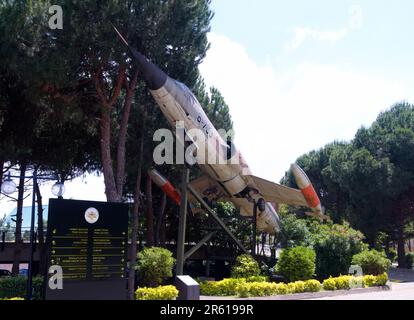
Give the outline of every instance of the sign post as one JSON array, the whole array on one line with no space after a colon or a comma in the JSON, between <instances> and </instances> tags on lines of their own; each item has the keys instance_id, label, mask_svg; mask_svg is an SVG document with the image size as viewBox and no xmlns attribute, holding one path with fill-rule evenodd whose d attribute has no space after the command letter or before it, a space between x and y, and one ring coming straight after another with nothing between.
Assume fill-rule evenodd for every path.
<instances>
[{"instance_id":1,"label":"sign post","mask_svg":"<svg viewBox=\"0 0 414 320\"><path fill-rule=\"evenodd\" d=\"M55 199L51 199L49 203L48 231L47 236L47 250L48 274L46 278L46 285L45 296L46 300L122 300L127 299L127 286L126 273L128 226L128 204Z\"/></svg>"}]
</instances>

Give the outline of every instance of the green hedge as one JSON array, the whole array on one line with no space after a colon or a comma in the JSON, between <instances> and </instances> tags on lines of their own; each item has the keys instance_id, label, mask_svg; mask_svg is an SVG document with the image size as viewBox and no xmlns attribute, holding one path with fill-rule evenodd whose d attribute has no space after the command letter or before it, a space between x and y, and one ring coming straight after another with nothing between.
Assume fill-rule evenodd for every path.
<instances>
[{"instance_id":1,"label":"green hedge","mask_svg":"<svg viewBox=\"0 0 414 320\"><path fill-rule=\"evenodd\" d=\"M236 292L239 297L260 296L264 296L281 295L301 293L308 292L316 292L320 291L322 286L320 282L316 280L310 280L306 281L298 281L287 284L283 283L254 283L243 283L239 284L236 288Z\"/></svg>"},{"instance_id":2,"label":"green hedge","mask_svg":"<svg viewBox=\"0 0 414 320\"><path fill-rule=\"evenodd\" d=\"M208 281L200 283L200 291L202 295L211 296L233 296L238 294L236 288L239 284L244 283L266 283L268 280L268 278L264 276L254 276L246 278L230 278L219 281Z\"/></svg>"},{"instance_id":3,"label":"green hedge","mask_svg":"<svg viewBox=\"0 0 414 320\"><path fill-rule=\"evenodd\" d=\"M156 288L138 288L135 293L136 295L136 299L139 300L174 300L178 297L178 293L179 293L175 286L170 285L168 286L160 286Z\"/></svg>"},{"instance_id":4,"label":"green hedge","mask_svg":"<svg viewBox=\"0 0 414 320\"><path fill-rule=\"evenodd\" d=\"M292 293L313 292L318 292L321 288L321 284L316 280L298 281L287 284L281 283L273 283L264 281L254 282L249 282L248 279L238 278L240 279L229 278L231 279L225 279L221 281L209 281L200 283L200 290L202 295L211 296L237 296L241 297L256 296L261 296L282 295Z\"/></svg>"},{"instance_id":5,"label":"green hedge","mask_svg":"<svg viewBox=\"0 0 414 320\"><path fill-rule=\"evenodd\" d=\"M357 277L347 275L333 278L332 277L323 281L323 289L328 291L341 290L347 290L353 288L373 287L378 286L385 286L388 280L388 274L384 273L376 276L372 275L369 275Z\"/></svg>"},{"instance_id":6,"label":"green hedge","mask_svg":"<svg viewBox=\"0 0 414 320\"><path fill-rule=\"evenodd\" d=\"M287 284L283 283L259 282L249 282L244 279L236 279L232 278L219 281L209 281L200 283L200 290L202 295L211 296L225 296L256 297L310 292L318 292L323 289L328 291L339 290L347 290L353 288L363 287L384 286L388 280L388 275L386 273L377 276L369 275L361 277L355 277L350 275L327 279L323 281L323 284L316 280L299 281L293 282Z\"/></svg>"},{"instance_id":7,"label":"green hedge","mask_svg":"<svg viewBox=\"0 0 414 320\"><path fill-rule=\"evenodd\" d=\"M0 298L25 298L27 290L27 277L18 276L16 277L4 277L0 278ZM43 297L43 277L33 277L33 300L41 300Z\"/></svg>"},{"instance_id":8,"label":"green hedge","mask_svg":"<svg viewBox=\"0 0 414 320\"><path fill-rule=\"evenodd\" d=\"M388 277L387 273L383 273L383 274L376 276L371 275L367 275L363 277L363 282L365 287L369 287L382 286L386 285L387 281L388 281Z\"/></svg>"},{"instance_id":9,"label":"green hedge","mask_svg":"<svg viewBox=\"0 0 414 320\"><path fill-rule=\"evenodd\" d=\"M232 296L236 295L236 287L241 283L246 282L246 279L240 278L229 278L231 279L226 279L219 281L208 281L200 283L200 291L202 295L211 296Z\"/></svg>"},{"instance_id":10,"label":"green hedge","mask_svg":"<svg viewBox=\"0 0 414 320\"><path fill-rule=\"evenodd\" d=\"M305 292L319 292L322 288L322 287L321 283L317 280L309 280L305 281Z\"/></svg>"},{"instance_id":11,"label":"green hedge","mask_svg":"<svg viewBox=\"0 0 414 320\"><path fill-rule=\"evenodd\" d=\"M341 290L346 290L351 288L351 280L355 277L351 276L347 275L348 276L343 276L332 278L331 276L330 278L323 281L323 289L328 291Z\"/></svg>"}]
</instances>

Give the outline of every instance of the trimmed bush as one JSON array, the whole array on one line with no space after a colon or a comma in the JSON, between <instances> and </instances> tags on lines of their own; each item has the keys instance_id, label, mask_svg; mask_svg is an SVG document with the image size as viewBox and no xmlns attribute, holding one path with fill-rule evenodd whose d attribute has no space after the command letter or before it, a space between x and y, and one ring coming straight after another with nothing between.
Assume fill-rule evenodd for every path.
<instances>
[{"instance_id":1,"label":"trimmed bush","mask_svg":"<svg viewBox=\"0 0 414 320\"><path fill-rule=\"evenodd\" d=\"M235 296L237 295L241 297L256 296L264 296L268 295L277 294L278 284L274 283L264 282L250 282L243 278L232 278L219 281L209 281L200 283L200 290L202 295L213 296Z\"/></svg>"},{"instance_id":2,"label":"trimmed bush","mask_svg":"<svg viewBox=\"0 0 414 320\"><path fill-rule=\"evenodd\" d=\"M382 273L384 274L376 276L372 275L367 275L363 277L363 282L365 287L372 287L379 286L383 286L387 283L388 279L388 275L386 273Z\"/></svg>"},{"instance_id":3,"label":"trimmed bush","mask_svg":"<svg viewBox=\"0 0 414 320\"><path fill-rule=\"evenodd\" d=\"M376 284L376 277L373 275L367 275L363 277L364 286L367 287L374 287Z\"/></svg>"},{"instance_id":4,"label":"trimmed bush","mask_svg":"<svg viewBox=\"0 0 414 320\"><path fill-rule=\"evenodd\" d=\"M24 298L18 297L15 297L11 298L0 298L0 300L26 300Z\"/></svg>"},{"instance_id":5,"label":"trimmed bush","mask_svg":"<svg viewBox=\"0 0 414 320\"><path fill-rule=\"evenodd\" d=\"M170 251L163 248L154 247L150 248L147 248L137 254L137 265L136 269L138 270L140 281L143 286L150 287L156 287L162 284L165 279L172 277L172 271L175 261Z\"/></svg>"},{"instance_id":6,"label":"trimmed bush","mask_svg":"<svg viewBox=\"0 0 414 320\"><path fill-rule=\"evenodd\" d=\"M337 290L336 286L336 282L334 278L330 278L325 280L324 279L322 286L323 284L323 289L328 291L332 291Z\"/></svg>"},{"instance_id":7,"label":"trimmed bush","mask_svg":"<svg viewBox=\"0 0 414 320\"><path fill-rule=\"evenodd\" d=\"M27 290L27 277L21 276L15 277L4 277L0 278L0 298L25 298ZM33 277L33 300L41 300L43 295L43 277Z\"/></svg>"},{"instance_id":8,"label":"trimmed bush","mask_svg":"<svg viewBox=\"0 0 414 320\"><path fill-rule=\"evenodd\" d=\"M202 295L211 296L232 296L237 295L236 287L240 284L245 283L253 283L251 282L260 283L266 283L268 280L268 278L264 276L254 276L247 278L232 278L224 279L220 281L208 281L200 283L200 291Z\"/></svg>"},{"instance_id":9,"label":"trimmed bush","mask_svg":"<svg viewBox=\"0 0 414 320\"><path fill-rule=\"evenodd\" d=\"M405 258L406 260L407 268L412 269L414 266L414 252L410 252L406 254Z\"/></svg>"},{"instance_id":10,"label":"trimmed bush","mask_svg":"<svg viewBox=\"0 0 414 320\"><path fill-rule=\"evenodd\" d=\"M347 275L349 276L342 276L335 278L334 277L335 282L335 286L337 290L349 290L350 288L350 282L353 277L354 276Z\"/></svg>"},{"instance_id":11,"label":"trimmed bush","mask_svg":"<svg viewBox=\"0 0 414 320\"><path fill-rule=\"evenodd\" d=\"M388 279L388 274L384 273L376 276L374 275L367 275L362 277L344 276L333 278L332 277L323 281L323 286L324 290L330 290L328 291L337 290L347 290L353 288L372 287L379 286L383 286L387 283Z\"/></svg>"},{"instance_id":12,"label":"trimmed bush","mask_svg":"<svg viewBox=\"0 0 414 320\"><path fill-rule=\"evenodd\" d=\"M278 283L277 285L276 283L275 291L277 295L285 295L289 293L289 289L287 284L282 283Z\"/></svg>"},{"instance_id":13,"label":"trimmed bush","mask_svg":"<svg viewBox=\"0 0 414 320\"><path fill-rule=\"evenodd\" d=\"M349 275L326 279L322 284L316 280L298 281L286 284L282 283L256 282L247 282L246 279L226 279L217 282L213 281L200 283L201 294L209 296L229 296L250 297L256 297L291 294L307 292L319 292L323 289L328 291L339 290L347 290L353 288L357 288L377 286L384 286L388 280L388 275L385 273L378 276L371 275L362 277L354 277Z\"/></svg>"},{"instance_id":14,"label":"trimmed bush","mask_svg":"<svg viewBox=\"0 0 414 320\"><path fill-rule=\"evenodd\" d=\"M301 280L307 280L312 278L315 274L315 260L316 256L314 250L309 248L299 246L294 248L288 249L283 250L280 256L275 268L276 272L284 276L287 280L291 282Z\"/></svg>"},{"instance_id":15,"label":"trimmed bush","mask_svg":"<svg viewBox=\"0 0 414 320\"><path fill-rule=\"evenodd\" d=\"M301 293L305 292L305 282L303 281L297 281L288 284L288 289L289 293L295 294L296 293Z\"/></svg>"},{"instance_id":16,"label":"trimmed bush","mask_svg":"<svg viewBox=\"0 0 414 320\"><path fill-rule=\"evenodd\" d=\"M200 282L200 290L202 295L213 296L231 296L248 297L255 296L259 297L261 296L284 295L293 293L312 292L320 291L321 285L317 280L299 281L287 284L282 283L260 282L247 282L246 279L241 278L237 279L225 279L221 281Z\"/></svg>"},{"instance_id":17,"label":"trimmed bush","mask_svg":"<svg viewBox=\"0 0 414 320\"><path fill-rule=\"evenodd\" d=\"M352 263L354 265L358 265L363 269L364 274L375 275L379 275L385 273L389 269L391 265L391 261L386 257L385 253L374 250L367 250L353 256Z\"/></svg>"},{"instance_id":18,"label":"trimmed bush","mask_svg":"<svg viewBox=\"0 0 414 320\"><path fill-rule=\"evenodd\" d=\"M261 272L260 267L258 263L252 256L247 254L244 254L237 257L236 260L235 264L232 269L231 274L232 278L247 278L259 276Z\"/></svg>"},{"instance_id":19,"label":"trimmed bush","mask_svg":"<svg viewBox=\"0 0 414 320\"><path fill-rule=\"evenodd\" d=\"M305 281L305 292L319 292L322 288L322 287L321 283L317 280L314 280L313 279Z\"/></svg>"},{"instance_id":20,"label":"trimmed bush","mask_svg":"<svg viewBox=\"0 0 414 320\"><path fill-rule=\"evenodd\" d=\"M242 283L246 283L246 279L242 278L235 279L231 277L230 279L226 279L219 281L208 281L200 283L200 291L202 295L211 296L232 296L237 295L236 289L237 285Z\"/></svg>"},{"instance_id":21,"label":"trimmed bush","mask_svg":"<svg viewBox=\"0 0 414 320\"><path fill-rule=\"evenodd\" d=\"M388 281L389 280L388 275L387 273L383 273L382 275L377 276L377 278L376 285L379 286L385 286Z\"/></svg>"},{"instance_id":22,"label":"trimmed bush","mask_svg":"<svg viewBox=\"0 0 414 320\"><path fill-rule=\"evenodd\" d=\"M160 286L156 288L141 288L137 289L135 293L136 295L136 299L139 300L174 300L178 297L178 293L179 293L175 286Z\"/></svg>"},{"instance_id":23,"label":"trimmed bush","mask_svg":"<svg viewBox=\"0 0 414 320\"><path fill-rule=\"evenodd\" d=\"M236 290L236 294L238 297L245 298L249 297L251 294L251 283L245 283L237 285Z\"/></svg>"},{"instance_id":24,"label":"trimmed bush","mask_svg":"<svg viewBox=\"0 0 414 320\"><path fill-rule=\"evenodd\" d=\"M274 283L260 282L253 282L249 283L247 282L243 282L245 283L240 283L236 288L236 294L240 297L247 297L252 296L256 297L269 296L273 295L276 291L276 284Z\"/></svg>"},{"instance_id":25,"label":"trimmed bush","mask_svg":"<svg viewBox=\"0 0 414 320\"><path fill-rule=\"evenodd\" d=\"M225 296L227 295L223 293L219 284L219 282L213 281L206 281L200 283L200 291L201 295L210 296ZM230 297L233 294L229 294Z\"/></svg>"}]
</instances>

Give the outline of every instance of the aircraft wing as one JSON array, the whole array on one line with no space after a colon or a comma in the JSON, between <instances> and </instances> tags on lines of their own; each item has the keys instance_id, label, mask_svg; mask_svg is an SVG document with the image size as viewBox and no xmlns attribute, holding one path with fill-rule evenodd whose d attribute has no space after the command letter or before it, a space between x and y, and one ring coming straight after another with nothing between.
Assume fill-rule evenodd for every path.
<instances>
[{"instance_id":1,"label":"aircraft wing","mask_svg":"<svg viewBox=\"0 0 414 320\"><path fill-rule=\"evenodd\" d=\"M297 206L308 206L305 198L300 190L288 187L272 182L266 180L252 175L251 175L245 177L252 180L256 186L258 190L263 196L266 201L271 202L287 204Z\"/></svg>"},{"instance_id":2,"label":"aircraft wing","mask_svg":"<svg viewBox=\"0 0 414 320\"><path fill-rule=\"evenodd\" d=\"M214 200L217 201L222 200L226 201L229 198L227 194L218 182L208 176L204 174L204 175L197 179L191 181L190 184L193 189L203 198L207 198L210 201ZM190 202L195 202L195 199L191 193L189 193L189 198Z\"/></svg>"}]
</instances>

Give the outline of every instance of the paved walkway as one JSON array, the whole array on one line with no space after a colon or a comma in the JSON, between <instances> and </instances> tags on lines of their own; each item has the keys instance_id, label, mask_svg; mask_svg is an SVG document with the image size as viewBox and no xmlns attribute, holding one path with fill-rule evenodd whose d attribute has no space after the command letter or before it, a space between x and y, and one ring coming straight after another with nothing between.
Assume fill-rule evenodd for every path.
<instances>
[{"instance_id":1,"label":"paved walkway","mask_svg":"<svg viewBox=\"0 0 414 320\"><path fill-rule=\"evenodd\" d=\"M367 293L358 293L346 295L330 297L326 297L317 299L311 299L314 300L414 300L414 282L408 282L406 283L391 283L392 290L388 291L383 291Z\"/></svg>"}]
</instances>

